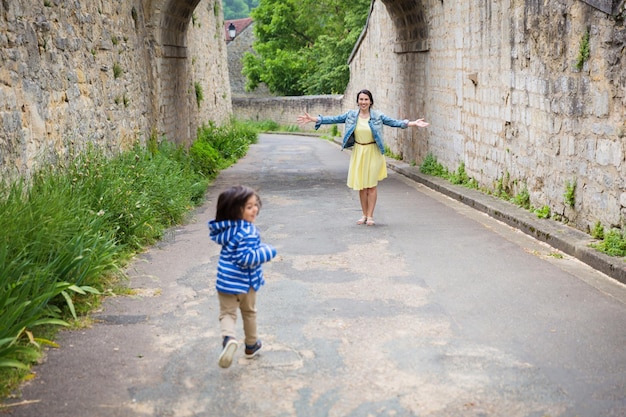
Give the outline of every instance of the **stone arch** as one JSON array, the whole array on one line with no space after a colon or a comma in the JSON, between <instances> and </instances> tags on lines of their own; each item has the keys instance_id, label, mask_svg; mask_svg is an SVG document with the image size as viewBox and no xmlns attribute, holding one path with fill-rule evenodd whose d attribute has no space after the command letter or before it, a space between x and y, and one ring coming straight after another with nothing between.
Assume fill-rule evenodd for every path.
<instances>
[{"instance_id":1,"label":"stone arch","mask_svg":"<svg viewBox=\"0 0 626 417\"><path fill-rule=\"evenodd\" d=\"M152 4L151 16L149 26L153 28L154 43L155 43L153 62L153 80L152 98L154 118L159 133L163 134L170 140L180 143L187 143L192 137L194 125L189 98L189 91L190 70L188 66L187 33L194 11L201 0L157 0Z\"/></svg>"},{"instance_id":2,"label":"stone arch","mask_svg":"<svg viewBox=\"0 0 626 417\"><path fill-rule=\"evenodd\" d=\"M434 1L416 0L373 0L366 25L349 59L349 63L351 71L349 84L344 95L344 107L352 107L357 91L363 88L371 89L376 99L377 107L389 115L400 118L413 118L423 115L428 104L423 93L428 75L425 64L428 58L429 45L429 9ZM412 158L425 152L425 132L413 129L405 130L390 129L385 134L385 140L394 153Z\"/></svg>"},{"instance_id":3,"label":"stone arch","mask_svg":"<svg viewBox=\"0 0 626 417\"><path fill-rule=\"evenodd\" d=\"M389 14L396 29L396 39L393 52L402 53L419 52L428 50L428 25L422 1L408 0L381 0L386 7Z\"/></svg>"},{"instance_id":4,"label":"stone arch","mask_svg":"<svg viewBox=\"0 0 626 417\"><path fill-rule=\"evenodd\" d=\"M150 10L148 25L153 45L152 68L152 107L153 121L159 133L165 135L168 140L183 144L189 144L195 137L198 126L210 120L219 123L227 121L232 109L230 87L228 77L226 46L224 36L222 6L221 0L144 0L144 7ZM203 97L198 99L198 88Z\"/></svg>"}]
</instances>

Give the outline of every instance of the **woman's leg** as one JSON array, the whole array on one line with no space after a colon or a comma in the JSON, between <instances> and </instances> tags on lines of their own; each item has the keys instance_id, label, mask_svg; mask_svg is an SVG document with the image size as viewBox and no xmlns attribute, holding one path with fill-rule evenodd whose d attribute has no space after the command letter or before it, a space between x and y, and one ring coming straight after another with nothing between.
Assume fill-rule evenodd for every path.
<instances>
[{"instance_id":1,"label":"woman's leg","mask_svg":"<svg viewBox=\"0 0 626 417\"><path fill-rule=\"evenodd\" d=\"M359 192L360 203L361 205L363 216L368 216L367 212L368 204L368 189L360 189Z\"/></svg>"},{"instance_id":2,"label":"woman's leg","mask_svg":"<svg viewBox=\"0 0 626 417\"><path fill-rule=\"evenodd\" d=\"M365 215L369 218L373 218L373 215L376 204L377 198L377 187L373 187L365 190L366 192L366 211L364 211Z\"/></svg>"}]
</instances>

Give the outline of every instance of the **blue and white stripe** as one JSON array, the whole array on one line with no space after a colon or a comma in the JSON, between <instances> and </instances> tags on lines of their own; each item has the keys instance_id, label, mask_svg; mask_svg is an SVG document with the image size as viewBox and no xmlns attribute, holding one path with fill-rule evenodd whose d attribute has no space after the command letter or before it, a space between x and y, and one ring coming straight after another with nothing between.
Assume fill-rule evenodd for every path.
<instances>
[{"instance_id":1,"label":"blue and white stripe","mask_svg":"<svg viewBox=\"0 0 626 417\"><path fill-rule=\"evenodd\" d=\"M276 256L276 250L269 245L262 243L258 229L251 223L244 220L227 220L217 222L213 220L208 223L211 239L222 246L218 263L216 287L218 291L231 294L246 293L253 287L256 292L265 283L262 268L262 264L271 260Z\"/></svg>"}]
</instances>

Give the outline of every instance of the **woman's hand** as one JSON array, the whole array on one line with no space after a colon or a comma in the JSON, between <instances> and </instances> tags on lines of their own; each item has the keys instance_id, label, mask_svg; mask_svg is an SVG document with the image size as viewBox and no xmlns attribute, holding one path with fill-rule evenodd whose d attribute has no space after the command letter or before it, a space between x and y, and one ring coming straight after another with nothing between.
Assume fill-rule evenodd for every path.
<instances>
[{"instance_id":1,"label":"woman's hand","mask_svg":"<svg viewBox=\"0 0 626 417\"><path fill-rule=\"evenodd\" d=\"M425 127L429 126L429 123L426 122L422 119L418 119L414 121L410 121L408 124L408 126L417 127Z\"/></svg>"},{"instance_id":2,"label":"woman's hand","mask_svg":"<svg viewBox=\"0 0 626 417\"><path fill-rule=\"evenodd\" d=\"M303 115L298 116L297 121L298 124L305 124L311 122L317 122L319 118L310 116L309 114L305 112L305 114Z\"/></svg>"}]
</instances>

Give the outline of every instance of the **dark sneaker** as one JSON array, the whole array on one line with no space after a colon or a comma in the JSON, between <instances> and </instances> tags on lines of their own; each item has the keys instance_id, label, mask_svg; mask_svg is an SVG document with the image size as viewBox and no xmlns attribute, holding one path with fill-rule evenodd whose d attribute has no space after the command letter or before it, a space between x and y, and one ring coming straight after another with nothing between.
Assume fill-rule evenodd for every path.
<instances>
[{"instance_id":1,"label":"dark sneaker","mask_svg":"<svg viewBox=\"0 0 626 417\"><path fill-rule=\"evenodd\" d=\"M245 357L248 359L255 357L258 354L262 347L262 343L259 339L254 345L245 345Z\"/></svg>"},{"instance_id":2,"label":"dark sneaker","mask_svg":"<svg viewBox=\"0 0 626 417\"><path fill-rule=\"evenodd\" d=\"M237 341L233 337L225 336L223 343L223 349L219 357L219 361L218 362L219 366L223 368L227 368L231 366L235 352L236 352L238 345Z\"/></svg>"}]
</instances>

